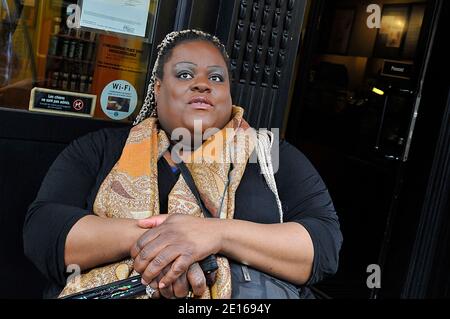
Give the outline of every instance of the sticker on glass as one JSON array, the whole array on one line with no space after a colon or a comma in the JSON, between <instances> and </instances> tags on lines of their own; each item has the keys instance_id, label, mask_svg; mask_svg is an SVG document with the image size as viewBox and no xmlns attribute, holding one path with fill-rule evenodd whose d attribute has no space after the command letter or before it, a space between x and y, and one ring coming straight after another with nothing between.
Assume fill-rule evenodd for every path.
<instances>
[{"instance_id":1,"label":"sticker on glass","mask_svg":"<svg viewBox=\"0 0 450 319\"><path fill-rule=\"evenodd\" d=\"M128 82L124 80L116 80L111 82L103 89L100 102L103 112L109 117L115 120L121 120L126 118L130 116L134 111L136 107L137 103L137 93L135 88Z\"/></svg>"}]
</instances>

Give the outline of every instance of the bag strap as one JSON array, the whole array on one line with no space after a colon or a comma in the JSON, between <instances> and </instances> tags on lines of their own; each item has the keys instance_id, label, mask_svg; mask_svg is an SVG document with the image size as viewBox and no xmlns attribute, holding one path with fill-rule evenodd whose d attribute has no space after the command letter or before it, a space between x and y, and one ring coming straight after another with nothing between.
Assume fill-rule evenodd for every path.
<instances>
[{"instance_id":1,"label":"bag strap","mask_svg":"<svg viewBox=\"0 0 450 319\"><path fill-rule=\"evenodd\" d=\"M204 204L202 200L199 192L196 186L193 178L189 170L184 162L180 158L176 152L173 152L174 157L178 163L176 164L180 171L186 183L197 200L198 204L201 209L204 216L208 218L214 218L214 217ZM208 286L211 287L215 281L215 277L214 272L218 270L218 265L216 257L213 253L204 259L198 262L200 266L205 275L206 281ZM171 151L171 148L168 149Z\"/></svg>"},{"instance_id":2,"label":"bag strap","mask_svg":"<svg viewBox=\"0 0 450 319\"><path fill-rule=\"evenodd\" d=\"M180 171L186 183L190 189L197 201L199 206L201 209L204 217L210 218L214 218L213 214L209 210L205 205L195 184L195 182L189 170L186 165L176 152L172 152L172 147L169 147L169 151L174 154L172 154L175 160L176 160L176 164ZM218 210L219 214L222 210L223 203L226 191L229 185L230 181L230 175L233 168L233 164L231 161L227 176L227 182L224 189L224 193L222 195L221 202Z\"/></svg>"},{"instance_id":3,"label":"bag strap","mask_svg":"<svg viewBox=\"0 0 450 319\"><path fill-rule=\"evenodd\" d=\"M200 194L196 186L192 176L189 170L184 162L180 160L178 160L179 164L176 164L179 169L186 183L195 197L198 203L198 204L202 211L204 216L210 218L214 218L214 217L204 204L202 198L201 200Z\"/></svg>"}]
</instances>

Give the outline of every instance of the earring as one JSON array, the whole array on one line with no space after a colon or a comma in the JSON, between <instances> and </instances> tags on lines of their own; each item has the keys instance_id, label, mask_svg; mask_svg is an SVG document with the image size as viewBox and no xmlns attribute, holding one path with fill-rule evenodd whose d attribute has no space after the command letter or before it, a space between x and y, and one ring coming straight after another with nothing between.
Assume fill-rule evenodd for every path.
<instances>
[{"instance_id":1,"label":"earring","mask_svg":"<svg viewBox=\"0 0 450 319\"><path fill-rule=\"evenodd\" d=\"M157 110L156 105L155 105L152 110L150 116L153 117L157 117Z\"/></svg>"}]
</instances>

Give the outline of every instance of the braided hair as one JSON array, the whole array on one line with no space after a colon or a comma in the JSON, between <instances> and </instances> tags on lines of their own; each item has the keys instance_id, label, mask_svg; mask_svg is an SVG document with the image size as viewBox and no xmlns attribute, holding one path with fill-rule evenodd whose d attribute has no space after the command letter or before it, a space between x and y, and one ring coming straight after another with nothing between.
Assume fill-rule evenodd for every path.
<instances>
[{"instance_id":1,"label":"braided hair","mask_svg":"<svg viewBox=\"0 0 450 319\"><path fill-rule=\"evenodd\" d=\"M132 125L136 125L149 117L157 117L156 108L156 104L154 88L157 79L162 80L164 75L164 64L170 59L173 49L178 45L182 43L194 41L205 41L211 43L220 51L229 70L229 58L225 47L216 36L197 30L185 30L181 31L176 31L169 33L157 47L158 51L157 57L154 65L145 100L140 112Z\"/></svg>"}]
</instances>

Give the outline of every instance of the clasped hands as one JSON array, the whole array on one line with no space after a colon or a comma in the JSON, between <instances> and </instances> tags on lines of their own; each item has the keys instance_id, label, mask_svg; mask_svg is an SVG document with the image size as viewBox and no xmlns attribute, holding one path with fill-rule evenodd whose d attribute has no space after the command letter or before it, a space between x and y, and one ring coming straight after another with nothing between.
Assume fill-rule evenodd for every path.
<instances>
[{"instance_id":1,"label":"clasped hands","mask_svg":"<svg viewBox=\"0 0 450 319\"><path fill-rule=\"evenodd\" d=\"M217 253L220 249L220 239L217 231L213 227L214 220L179 214L168 215L164 214L137 221L140 228L148 229L131 248L131 256L134 260L134 269L142 275L142 282L158 290L151 298L157 298L161 296L172 299L186 297L192 288L192 293L197 296L201 296L207 288L205 276L198 262L211 254Z\"/></svg>"}]
</instances>

